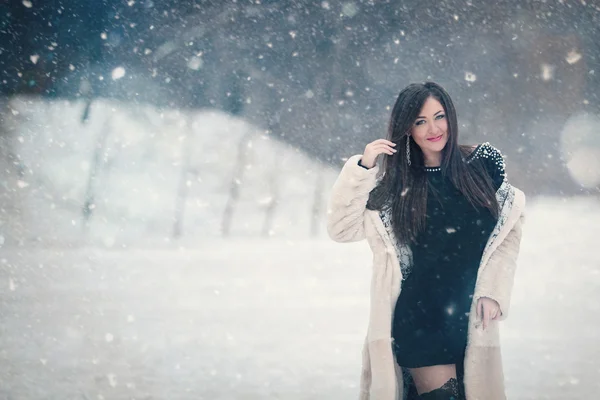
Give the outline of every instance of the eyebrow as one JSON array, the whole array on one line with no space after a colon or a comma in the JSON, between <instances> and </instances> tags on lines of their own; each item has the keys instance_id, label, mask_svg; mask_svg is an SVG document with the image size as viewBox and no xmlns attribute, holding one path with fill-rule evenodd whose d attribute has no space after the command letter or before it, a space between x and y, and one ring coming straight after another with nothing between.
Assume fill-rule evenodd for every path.
<instances>
[{"instance_id":1,"label":"eyebrow","mask_svg":"<svg viewBox=\"0 0 600 400\"><path fill-rule=\"evenodd\" d=\"M443 110L441 110L437 112L433 115L435 116L441 112L443 112ZM427 117L421 116L416 117L419 118L423 118L423 119Z\"/></svg>"}]
</instances>

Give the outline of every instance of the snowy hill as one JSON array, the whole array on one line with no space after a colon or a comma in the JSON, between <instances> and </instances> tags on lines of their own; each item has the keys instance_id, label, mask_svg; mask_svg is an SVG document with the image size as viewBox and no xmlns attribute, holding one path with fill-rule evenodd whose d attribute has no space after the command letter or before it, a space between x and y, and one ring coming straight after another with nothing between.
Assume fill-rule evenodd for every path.
<instances>
[{"instance_id":1,"label":"snowy hill","mask_svg":"<svg viewBox=\"0 0 600 400\"><path fill-rule=\"evenodd\" d=\"M309 157L288 145L273 139L269 135L244 121L219 112L207 111L161 110L145 105L133 105L112 100L99 100L92 102L87 122L81 122L86 106L84 101L45 101L35 98L14 98L2 106L2 167L7 173L2 175L2 208L6 210L1 235L8 241L37 241L45 244L90 242L109 246L167 242L178 236L187 241L200 237L216 237L224 235L251 237L256 236L302 238L325 235L324 220L327 196L338 171Z\"/></svg>"}]
</instances>

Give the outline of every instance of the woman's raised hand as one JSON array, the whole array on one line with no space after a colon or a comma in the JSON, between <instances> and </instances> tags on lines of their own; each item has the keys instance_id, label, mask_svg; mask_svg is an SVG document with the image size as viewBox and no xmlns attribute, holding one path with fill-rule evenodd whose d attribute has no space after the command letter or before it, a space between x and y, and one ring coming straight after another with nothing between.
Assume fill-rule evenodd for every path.
<instances>
[{"instance_id":1,"label":"woman's raised hand","mask_svg":"<svg viewBox=\"0 0 600 400\"><path fill-rule=\"evenodd\" d=\"M390 155L396 154L397 150L393 148L396 144L388 140L384 139L378 139L366 145L364 153L361 159L361 164L367 168L372 168L375 166L375 162L378 155L384 153Z\"/></svg>"}]
</instances>

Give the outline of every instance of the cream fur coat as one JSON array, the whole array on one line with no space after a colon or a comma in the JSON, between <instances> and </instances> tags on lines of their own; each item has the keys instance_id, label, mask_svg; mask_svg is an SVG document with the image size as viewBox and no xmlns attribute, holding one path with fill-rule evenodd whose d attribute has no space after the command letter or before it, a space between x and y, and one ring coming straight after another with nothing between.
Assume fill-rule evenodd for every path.
<instances>
[{"instance_id":1,"label":"cream fur coat","mask_svg":"<svg viewBox=\"0 0 600 400\"><path fill-rule=\"evenodd\" d=\"M384 226L378 212L366 209L369 194L378 182L379 164L368 170L358 165L362 155L358 154L348 159L334 184L328 204L327 227L329 237L338 242L355 242L366 238L373 254L370 294L370 312L368 329L363 349L360 400L394 400L403 399L403 377L392 351L391 327L396 302L401 290L401 270L395 247ZM524 221L525 194L505 181L497 192L500 209L499 220L486 245L479 268L469 319L468 337L464 367L464 381L467 400L506 400L500 346L498 321L491 321L485 332L476 315L476 305L479 297L488 297L497 301L502 314L500 320L507 318L521 236L521 228Z\"/></svg>"}]
</instances>

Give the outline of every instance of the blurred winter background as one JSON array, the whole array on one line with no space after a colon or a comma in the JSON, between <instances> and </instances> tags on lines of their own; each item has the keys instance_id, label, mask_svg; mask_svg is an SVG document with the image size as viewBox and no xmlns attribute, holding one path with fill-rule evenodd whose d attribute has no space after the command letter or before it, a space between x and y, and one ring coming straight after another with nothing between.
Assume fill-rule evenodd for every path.
<instances>
[{"instance_id":1,"label":"blurred winter background","mask_svg":"<svg viewBox=\"0 0 600 400\"><path fill-rule=\"evenodd\" d=\"M447 88L457 105L462 143L490 142L505 153L509 179L528 194L528 215L514 291L512 315L502 326L503 355L509 399L591 399L600 389L599 313L600 261L597 246L600 222L600 4L595 0L458 1L288 0L167 1L149 0L58 1L26 0L0 3L0 399L351 399L357 396L361 347L367 324L370 252L365 242L341 245L328 240L324 224L329 191L346 157L362 152L368 142L383 136L396 94L409 83L433 79Z\"/></svg>"}]
</instances>

